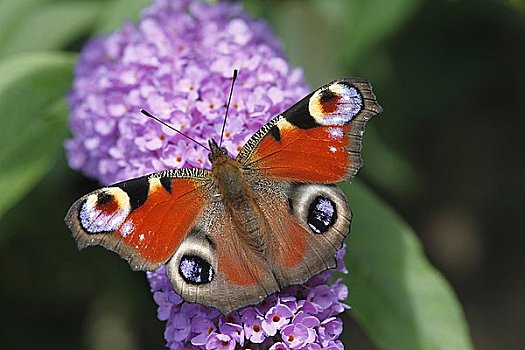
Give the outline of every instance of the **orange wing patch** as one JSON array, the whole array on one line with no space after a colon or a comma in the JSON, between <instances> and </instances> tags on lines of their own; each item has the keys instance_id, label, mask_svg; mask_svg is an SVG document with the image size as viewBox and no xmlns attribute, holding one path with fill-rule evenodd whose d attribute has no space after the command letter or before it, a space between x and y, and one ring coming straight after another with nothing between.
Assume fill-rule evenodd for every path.
<instances>
[{"instance_id":1,"label":"orange wing patch","mask_svg":"<svg viewBox=\"0 0 525 350\"><path fill-rule=\"evenodd\" d=\"M307 242L306 240L308 233L301 225L294 220L287 220L287 227L282 230L286 237L279 237L284 240L284 244L276 251L278 255L277 260L284 263L283 266L287 268L293 268L303 261L307 246Z\"/></svg>"},{"instance_id":2,"label":"orange wing patch","mask_svg":"<svg viewBox=\"0 0 525 350\"><path fill-rule=\"evenodd\" d=\"M169 259L180 244L203 208L204 198L198 188L198 183L191 179L171 179L171 193L161 185L159 179L153 178L150 181L150 186L147 200L130 214L114 234L115 238L121 238L123 242L144 259L151 263L162 263Z\"/></svg>"},{"instance_id":3,"label":"orange wing patch","mask_svg":"<svg viewBox=\"0 0 525 350\"><path fill-rule=\"evenodd\" d=\"M329 183L339 181L346 176L352 160L348 152L349 140L348 134L350 130L350 125L317 127L309 129L301 129L294 126L283 119L273 127L278 129L273 133L267 134L261 141L252 155L249 163L265 174L274 178L302 181L323 182ZM273 135L278 131L280 136L277 138Z\"/></svg>"},{"instance_id":4,"label":"orange wing patch","mask_svg":"<svg viewBox=\"0 0 525 350\"><path fill-rule=\"evenodd\" d=\"M221 273L224 273L230 283L240 286L252 286L261 283L266 272L262 263L257 257L255 257L256 261L253 260L254 257L247 257L246 254L232 254L232 252L227 250L223 250L219 252L218 260L218 264ZM249 266L245 265L245 262L249 262ZM239 252L243 253L244 251Z\"/></svg>"}]
</instances>

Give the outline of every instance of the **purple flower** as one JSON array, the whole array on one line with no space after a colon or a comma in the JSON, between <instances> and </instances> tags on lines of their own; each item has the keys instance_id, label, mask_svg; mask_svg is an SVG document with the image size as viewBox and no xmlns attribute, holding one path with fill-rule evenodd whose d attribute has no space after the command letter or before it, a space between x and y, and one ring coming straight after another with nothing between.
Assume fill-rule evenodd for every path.
<instances>
[{"instance_id":1,"label":"purple flower","mask_svg":"<svg viewBox=\"0 0 525 350\"><path fill-rule=\"evenodd\" d=\"M229 336L233 341L243 347L245 338L243 326L240 323L238 318L235 320L230 320L234 322L220 322L219 328L221 333ZM225 321L230 321L229 319Z\"/></svg>"},{"instance_id":2,"label":"purple flower","mask_svg":"<svg viewBox=\"0 0 525 350\"><path fill-rule=\"evenodd\" d=\"M203 318L201 319L193 317L191 324L191 331L197 335L191 338L191 344L196 346L200 346L205 345L207 341L209 336L216 331L216 324L209 319Z\"/></svg>"},{"instance_id":3,"label":"purple flower","mask_svg":"<svg viewBox=\"0 0 525 350\"><path fill-rule=\"evenodd\" d=\"M286 350L289 348L282 342L278 342L274 344L268 349L271 350Z\"/></svg>"},{"instance_id":4,"label":"purple flower","mask_svg":"<svg viewBox=\"0 0 525 350\"><path fill-rule=\"evenodd\" d=\"M307 327L300 323L295 324L291 324L283 328L281 333L283 340L291 350L292 349L298 348L305 344L309 334Z\"/></svg>"},{"instance_id":5,"label":"purple flower","mask_svg":"<svg viewBox=\"0 0 525 350\"><path fill-rule=\"evenodd\" d=\"M327 346L330 342L334 340L342 333L343 326L341 320L335 317L331 317L324 320L318 328L318 334L320 342L323 346Z\"/></svg>"},{"instance_id":6,"label":"purple flower","mask_svg":"<svg viewBox=\"0 0 525 350\"><path fill-rule=\"evenodd\" d=\"M307 331L307 338L305 342L307 344L312 344L316 339L317 334L316 329L320 324L320 320L316 317L309 314L304 311L300 311L293 319L293 324L301 324L306 327ZM342 333L342 328L341 331Z\"/></svg>"},{"instance_id":7,"label":"purple flower","mask_svg":"<svg viewBox=\"0 0 525 350\"><path fill-rule=\"evenodd\" d=\"M235 349L236 345L235 341L229 336L224 334L219 334L213 333L208 339L207 343L206 344L206 349L218 349L231 350Z\"/></svg>"},{"instance_id":8,"label":"purple flower","mask_svg":"<svg viewBox=\"0 0 525 350\"><path fill-rule=\"evenodd\" d=\"M283 57L280 45L265 23L250 18L238 3L221 2L213 4L192 0L156 0L143 14L137 25L127 24L114 34L92 40L83 51L76 67L74 86L69 98L71 112L70 121L72 136L65 145L70 166L106 184L168 169L184 167L209 167L207 152L171 130L143 116L138 109L146 108L163 120L203 143L213 137L218 138L222 125L233 69L238 68L240 72L233 95L223 144L234 157L251 135L270 119L290 106L308 93L301 70L291 68ZM335 316L348 308L343 302L348 292L340 278L329 284L334 271L326 271L312 278L304 286L291 286L277 294L269 296L259 305L246 307L225 316L215 309L187 302L175 293L163 267L147 274L154 300L158 305L158 318L166 322L165 337L167 348L174 349L343 349L342 343L337 340L342 331L342 323ZM336 271L347 272L343 262L344 246L338 253Z\"/></svg>"},{"instance_id":9,"label":"purple flower","mask_svg":"<svg viewBox=\"0 0 525 350\"><path fill-rule=\"evenodd\" d=\"M279 303L275 306L270 309L266 314L264 319L262 323L262 327L264 331L267 335L271 336L275 335L277 331L290 322L290 318L293 316L293 312L285 305Z\"/></svg>"},{"instance_id":10,"label":"purple flower","mask_svg":"<svg viewBox=\"0 0 525 350\"><path fill-rule=\"evenodd\" d=\"M288 349L284 343L280 342L273 344L270 348L270 350L286 350Z\"/></svg>"},{"instance_id":11,"label":"purple flower","mask_svg":"<svg viewBox=\"0 0 525 350\"><path fill-rule=\"evenodd\" d=\"M273 37L265 22L252 20L238 4L221 3L215 4L186 0L159 0L143 12L141 19L137 25L128 24L114 34L92 40L83 51L77 64L74 85L69 98L71 109L70 125L73 137L65 143L69 165L106 184L176 167L209 167L207 152L176 133L140 114L139 109L144 108L203 143L220 134L233 69L238 68L240 72L233 97L225 133L224 146L234 155L252 134L272 117L283 111L308 92L300 69L292 69L283 58L279 42Z\"/></svg>"},{"instance_id":12,"label":"purple flower","mask_svg":"<svg viewBox=\"0 0 525 350\"><path fill-rule=\"evenodd\" d=\"M262 325L263 317L256 309L252 308L247 308L243 313L242 322L244 326L244 330L245 334L247 340L255 344L262 343L266 339L266 335L263 331Z\"/></svg>"}]
</instances>

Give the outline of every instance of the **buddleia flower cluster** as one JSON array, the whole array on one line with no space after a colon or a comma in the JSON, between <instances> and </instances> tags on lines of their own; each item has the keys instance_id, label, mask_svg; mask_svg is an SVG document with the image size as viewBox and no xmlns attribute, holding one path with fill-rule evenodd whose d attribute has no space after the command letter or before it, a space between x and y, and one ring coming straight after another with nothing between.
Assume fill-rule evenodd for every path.
<instances>
[{"instance_id":1,"label":"buddleia flower cluster","mask_svg":"<svg viewBox=\"0 0 525 350\"><path fill-rule=\"evenodd\" d=\"M162 170L184 167L210 167L206 150L140 113L141 108L148 110L166 122L204 144L212 137L217 139L220 134L234 67L240 71L235 87L225 132L223 145L235 156L249 137L272 117L283 111L309 92L301 70L291 68L283 57L279 42L275 39L265 22L252 20L238 4L220 3L213 4L187 0L158 0L144 11L138 24L127 24L109 36L96 38L89 42L82 52L76 67L74 85L68 100L71 108L70 125L73 136L65 145L70 166L103 183L108 184Z\"/></svg>"},{"instance_id":2,"label":"buddleia flower cluster","mask_svg":"<svg viewBox=\"0 0 525 350\"><path fill-rule=\"evenodd\" d=\"M292 105L309 92L300 69L290 67L283 55L281 46L265 22L255 20L244 12L240 4L227 2L209 3L192 0L156 0L150 7L144 10L137 24L129 23L110 35L92 39L83 50L77 63L73 88L69 96L71 137L65 144L69 166L104 184L108 184L164 170L183 167L210 167L206 150L139 112L141 108L148 110L166 122L204 144L211 138L219 139L233 70L239 69L224 136L223 144L234 157L250 136L269 120ZM215 309L187 302L175 293L163 268L147 274L158 308L158 318L166 322L165 340L169 349L343 349L343 344L338 339L342 331L342 321L335 316L344 311L347 288L339 279L330 285L332 271L326 271L314 277L303 286L292 286L277 294L267 297L260 305L247 307L225 316ZM346 272L342 260L344 248L338 254L338 271Z\"/></svg>"},{"instance_id":3,"label":"buddleia flower cluster","mask_svg":"<svg viewBox=\"0 0 525 350\"><path fill-rule=\"evenodd\" d=\"M325 271L309 280L305 285L291 286L278 293L265 298L259 305L245 307L228 315L222 315L217 309L194 303L187 303L174 291L163 267L156 271L147 273L154 299L158 306L158 319L167 321L165 337L169 349L270 349L274 350L297 349L317 350L322 349L344 349L343 343L338 339L343 329L342 320L335 317L349 307L343 303L349 291L339 278L330 284L334 270L344 273L348 273L343 261L345 248L341 248L337 255L337 267L333 270Z\"/></svg>"}]
</instances>

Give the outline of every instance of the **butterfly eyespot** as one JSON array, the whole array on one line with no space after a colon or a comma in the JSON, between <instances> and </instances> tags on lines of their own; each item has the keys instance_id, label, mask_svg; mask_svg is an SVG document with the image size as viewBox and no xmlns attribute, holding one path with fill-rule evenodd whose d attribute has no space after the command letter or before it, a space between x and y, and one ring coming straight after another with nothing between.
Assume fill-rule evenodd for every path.
<instances>
[{"instance_id":1,"label":"butterfly eyespot","mask_svg":"<svg viewBox=\"0 0 525 350\"><path fill-rule=\"evenodd\" d=\"M288 193L289 197L288 201L289 209L293 214L305 228L314 234L321 234L328 237L337 236L347 236L352 215L343 191L334 185L324 184L304 184L292 186Z\"/></svg>"},{"instance_id":2,"label":"butterfly eyespot","mask_svg":"<svg viewBox=\"0 0 525 350\"><path fill-rule=\"evenodd\" d=\"M321 234L325 232L334 224L337 219L337 211L336 206L334 202L328 198L321 196L317 196L312 202L309 207L308 212L307 223L310 228L314 233Z\"/></svg>"},{"instance_id":3,"label":"butterfly eyespot","mask_svg":"<svg viewBox=\"0 0 525 350\"><path fill-rule=\"evenodd\" d=\"M181 276L186 282L190 284L199 285L206 284L211 282L215 276L215 272L212 266L207 261L200 257L195 255L185 255L180 259L179 268L179 272Z\"/></svg>"},{"instance_id":4,"label":"butterfly eyespot","mask_svg":"<svg viewBox=\"0 0 525 350\"><path fill-rule=\"evenodd\" d=\"M129 213L129 198L125 192L118 188L107 188L97 193L88 196L80 203L78 214L79 222L83 229L89 234L108 233L116 230L123 222Z\"/></svg>"},{"instance_id":5,"label":"butterfly eyespot","mask_svg":"<svg viewBox=\"0 0 525 350\"><path fill-rule=\"evenodd\" d=\"M317 91L311 97L309 103L309 112L317 124L326 126L333 125L343 125L347 123L351 120L363 109L364 103L363 97L360 93L358 89L351 84L344 82L337 82Z\"/></svg>"}]
</instances>

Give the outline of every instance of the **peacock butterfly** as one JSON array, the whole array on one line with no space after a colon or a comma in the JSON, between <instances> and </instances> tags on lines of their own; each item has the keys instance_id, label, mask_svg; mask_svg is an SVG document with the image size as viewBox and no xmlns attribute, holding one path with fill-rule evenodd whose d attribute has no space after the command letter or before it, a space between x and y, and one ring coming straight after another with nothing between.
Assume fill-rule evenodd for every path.
<instances>
[{"instance_id":1,"label":"peacock butterfly","mask_svg":"<svg viewBox=\"0 0 525 350\"><path fill-rule=\"evenodd\" d=\"M368 81L358 78L345 78L328 84L313 92L263 126L251 137L234 159L213 138L209 142L211 169L183 168L155 173L96 190L82 197L71 206L64 219L80 249L92 245L101 245L127 259L133 270L152 271L166 263L168 276L174 288L185 300L215 307L225 314L244 306L258 303L265 297L290 285L301 284L322 271L335 266L335 256L349 230L352 217L345 195L334 183L351 180L362 165L360 150L366 121L381 111Z\"/></svg>"}]
</instances>

